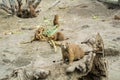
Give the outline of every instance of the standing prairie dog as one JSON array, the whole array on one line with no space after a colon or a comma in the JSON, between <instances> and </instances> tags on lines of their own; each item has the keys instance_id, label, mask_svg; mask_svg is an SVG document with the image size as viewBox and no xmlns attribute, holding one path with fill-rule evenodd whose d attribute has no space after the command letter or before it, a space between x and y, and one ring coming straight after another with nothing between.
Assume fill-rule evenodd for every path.
<instances>
[{"instance_id":1,"label":"standing prairie dog","mask_svg":"<svg viewBox=\"0 0 120 80\"><path fill-rule=\"evenodd\" d=\"M53 23L54 27L55 25L59 26L59 20L58 22L59 18L59 15L57 13L54 17Z\"/></svg>"},{"instance_id":2,"label":"standing prairie dog","mask_svg":"<svg viewBox=\"0 0 120 80\"><path fill-rule=\"evenodd\" d=\"M66 58L69 62L69 64L73 62L74 60L78 60L84 56L85 54L85 53L81 47L79 45L71 43L64 43L60 45L62 52L63 61L65 62L66 60Z\"/></svg>"},{"instance_id":3,"label":"standing prairie dog","mask_svg":"<svg viewBox=\"0 0 120 80\"><path fill-rule=\"evenodd\" d=\"M34 8L32 4L30 6L29 4L30 12L30 17L36 17L36 13Z\"/></svg>"}]
</instances>

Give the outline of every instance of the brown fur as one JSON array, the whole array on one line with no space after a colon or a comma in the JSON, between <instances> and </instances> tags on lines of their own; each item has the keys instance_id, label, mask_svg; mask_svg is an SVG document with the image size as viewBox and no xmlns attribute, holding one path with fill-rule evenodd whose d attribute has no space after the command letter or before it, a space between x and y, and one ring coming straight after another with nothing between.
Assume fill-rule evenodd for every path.
<instances>
[{"instance_id":1,"label":"brown fur","mask_svg":"<svg viewBox=\"0 0 120 80\"><path fill-rule=\"evenodd\" d=\"M30 17L36 17L36 13L34 8L33 5L29 5L30 11Z\"/></svg>"},{"instance_id":2,"label":"brown fur","mask_svg":"<svg viewBox=\"0 0 120 80\"><path fill-rule=\"evenodd\" d=\"M34 38L31 42L38 40L43 41L51 40L51 39L55 41L61 41L66 40L63 33L59 32L57 32L50 37L45 36L42 34L44 30L44 29L45 28L41 27L37 29L35 33ZM67 39L68 39L68 38L67 37Z\"/></svg>"},{"instance_id":3,"label":"brown fur","mask_svg":"<svg viewBox=\"0 0 120 80\"><path fill-rule=\"evenodd\" d=\"M57 15L54 16L53 24L55 27L55 25L59 26L59 20L58 22L59 16Z\"/></svg>"},{"instance_id":4,"label":"brown fur","mask_svg":"<svg viewBox=\"0 0 120 80\"><path fill-rule=\"evenodd\" d=\"M56 32L55 34L51 36L52 40L57 41L61 41L65 40L64 34L60 32Z\"/></svg>"},{"instance_id":5,"label":"brown fur","mask_svg":"<svg viewBox=\"0 0 120 80\"><path fill-rule=\"evenodd\" d=\"M78 47L80 46L76 44L72 44L64 43L66 44L61 44L61 48L62 52L63 60L65 62L67 58L69 60L69 64L73 62L75 60L77 60L83 57L85 54L82 48Z\"/></svg>"}]
</instances>

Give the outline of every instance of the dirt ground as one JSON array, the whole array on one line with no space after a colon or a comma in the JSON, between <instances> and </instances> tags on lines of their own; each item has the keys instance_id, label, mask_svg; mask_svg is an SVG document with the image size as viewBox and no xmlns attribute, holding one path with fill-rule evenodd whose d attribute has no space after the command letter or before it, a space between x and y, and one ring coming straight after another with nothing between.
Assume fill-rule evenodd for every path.
<instances>
[{"instance_id":1,"label":"dirt ground","mask_svg":"<svg viewBox=\"0 0 120 80\"><path fill-rule=\"evenodd\" d=\"M120 20L114 20L114 15L116 15L120 16L120 9L107 9L107 7L103 4L94 0L60 0L60 2L56 6L51 9L48 8L57 0L42 0L42 1L38 9L42 10L36 18L22 19L15 16L11 16L7 15L4 11L0 10L0 78L4 77L5 75L10 73L14 68L16 68L28 65L34 61L36 61L35 65L36 64L41 65L41 66L53 64L53 61L56 61L62 59L61 55L61 51L58 47L57 52L54 52L54 49L51 48L48 43L44 42L39 42L37 41L32 43L24 44L20 44L25 41L30 41L34 35L34 33L37 28L37 26L41 26L47 24L44 22L44 18L46 18L51 21L56 13L57 14L58 14L60 18L59 20L60 22L60 28L59 30L63 29L62 33L63 32L65 36L69 38L68 42L76 43L81 45L80 42L84 41L86 38L90 36L99 32L103 38L105 46L106 52L106 57L108 60L108 72L109 77L108 80L119 80L120 76L120 55L119 57L120 51ZM28 30L29 28L33 28L33 30ZM24 27L27 30L23 30Z\"/></svg>"}]
</instances>

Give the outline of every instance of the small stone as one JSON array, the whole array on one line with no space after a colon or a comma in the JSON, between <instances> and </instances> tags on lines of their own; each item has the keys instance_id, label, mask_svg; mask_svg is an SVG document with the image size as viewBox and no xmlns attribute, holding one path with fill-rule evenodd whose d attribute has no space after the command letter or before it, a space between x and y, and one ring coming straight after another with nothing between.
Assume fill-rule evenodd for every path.
<instances>
[{"instance_id":1,"label":"small stone","mask_svg":"<svg viewBox=\"0 0 120 80\"><path fill-rule=\"evenodd\" d=\"M8 59L3 59L2 61L5 63L9 63L12 62Z\"/></svg>"},{"instance_id":2,"label":"small stone","mask_svg":"<svg viewBox=\"0 0 120 80\"><path fill-rule=\"evenodd\" d=\"M68 67L66 70L67 73L71 73L74 72L75 68L76 67L70 66L72 67Z\"/></svg>"},{"instance_id":3,"label":"small stone","mask_svg":"<svg viewBox=\"0 0 120 80\"><path fill-rule=\"evenodd\" d=\"M88 25L84 25L80 28L85 29L91 27Z\"/></svg>"}]
</instances>

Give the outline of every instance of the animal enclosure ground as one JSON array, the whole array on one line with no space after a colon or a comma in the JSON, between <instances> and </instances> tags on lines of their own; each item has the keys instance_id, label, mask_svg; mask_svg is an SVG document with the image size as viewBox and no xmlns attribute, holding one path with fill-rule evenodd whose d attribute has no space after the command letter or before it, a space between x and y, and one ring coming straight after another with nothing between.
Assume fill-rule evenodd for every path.
<instances>
[{"instance_id":1,"label":"animal enclosure ground","mask_svg":"<svg viewBox=\"0 0 120 80\"><path fill-rule=\"evenodd\" d=\"M58 61L59 62L62 57L60 49L58 48L56 54L54 51L46 42L38 42L38 41L31 43L25 44L21 44L21 42L31 40L34 35L37 26L41 26L46 24L44 19L46 18L48 20L53 20L53 15L58 14L60 18L60 29L65 35L65 36L69 38L67 41L79 44L89 36L98 32L100 33L103 38L103 39L107 53L106 53L109 65L108 64L109 72L109 80L119 80L120 76L119 77L120 71L120 55L119 57L120 51L120 24L120 20L114 20L114 15L116 15L120 16L120 9L107 9L107 7L101 3L96 1L97 0L60 0L60 3L59 3L55 6L53 8L49 9L51 6L56 0L42 0L38 9L41 9L41 11L37 17L36 18L22 19L15 16L10 16L6 14L3 10L0 10L0 79L11 72L14 68L16 68L29 65L29 64L34 61L38 61L34 64L39 65L41 65L41 67L45 65L50 65L54 64L53 61L57 62ZM83 44L82 46L85 50L86 49Z\"/></svg>"}]
</instances>

